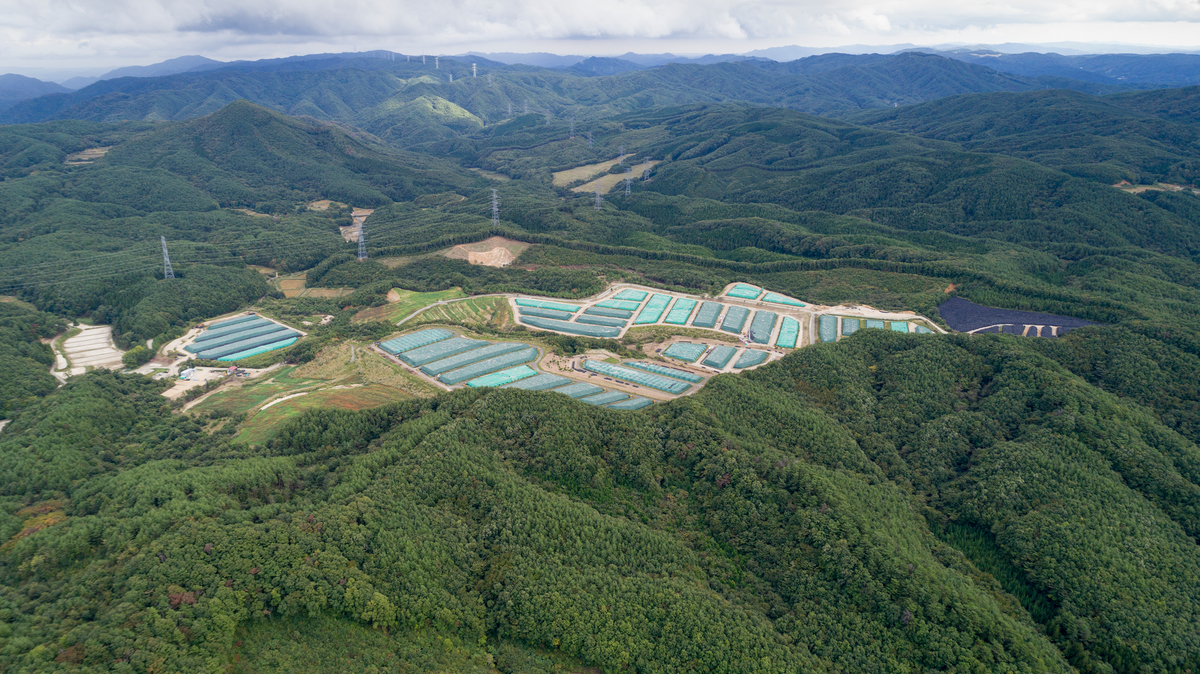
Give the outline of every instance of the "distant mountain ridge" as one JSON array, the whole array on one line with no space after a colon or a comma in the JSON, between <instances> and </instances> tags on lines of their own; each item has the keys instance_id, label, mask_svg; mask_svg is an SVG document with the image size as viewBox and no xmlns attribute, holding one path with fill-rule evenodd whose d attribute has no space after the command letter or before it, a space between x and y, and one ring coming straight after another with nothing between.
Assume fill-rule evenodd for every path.
<instances>
[{"instance_id":1,"label":"distant mountain ridge","mask_svg":"<svg viewBox=\"0 0 1200 674\"><path fill-rule=\"evenodd\" d=\"M69 89L58 84L16 74L5 74L0 76L0 111L9 108L21 101L48 94L69 92Z\"/></svg>"},{"instance_id":2,"label":"distant mountain ridge","mask_svg":"<svg viewBox=\"0 0 1200 674\"><path fill-rule=\"evenodd\" d=\"M381 51L377 56L330 54L244 63L227 63L217 69L164 76L104 80L69 94L56 94L22 102L0 116L4 123L26 123L59 119L118 120L179 120L207 114L241 97L283 113L354 124L383 137L415 139L446 136L446 121L484 126L526 111L594 119L646 107L740 102L790 108L822 116L913 104L961 93L1073 88L1100 94L1119 90L1123 87L1056 78L1026 78L936 55L909 52L891 56L831 54L785 63L747 59L709 64L674 64L640 69L634 62L618 59L597 60L563 70L504 64L474 56L469 63L449 58L423 63ZM408 106L419 99L427 100L415 121ZM484 77L472 77L480 69L498 78L490 85ZM602 79L603 72L587 71L589 65L617 73Z\"/></svg>"}]
</instances>

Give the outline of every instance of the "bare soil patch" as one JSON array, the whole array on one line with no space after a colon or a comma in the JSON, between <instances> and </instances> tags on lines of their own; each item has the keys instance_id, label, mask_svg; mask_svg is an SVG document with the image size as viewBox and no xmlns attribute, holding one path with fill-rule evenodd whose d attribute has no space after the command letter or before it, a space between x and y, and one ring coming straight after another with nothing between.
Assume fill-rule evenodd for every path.
<instances>
[{"instance_id":1,"label":"bare soil patch","mask_svg":"<svg viewBox=\"0 0 1200 674\"><path fill-rule=\"evenodd\" d=\"M503 267L509 265L522 253L529 248L529 244L496 236L477 243L456 246L445 252L445 256L452 259L465 259L471 264L476 264L495 267Z\"/></svg>"}]
</instances>

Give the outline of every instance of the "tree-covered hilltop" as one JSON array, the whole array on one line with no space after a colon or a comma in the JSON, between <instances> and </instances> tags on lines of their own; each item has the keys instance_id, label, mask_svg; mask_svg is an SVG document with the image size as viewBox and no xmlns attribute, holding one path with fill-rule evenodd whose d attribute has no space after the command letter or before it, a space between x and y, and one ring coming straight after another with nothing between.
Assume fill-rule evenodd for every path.
<instances>
[{"instance_id":1,"label":"tree-covered hilltop","mask_svg":"<svg viewBox=\"0 0 1200 674\"><path fill-rule=\"evenodd\" d=\"M37 399L50 393L57 385L56 379L49 373L56 359L50 348L40 340L54 336L66 330L65 322L58 316L37 311L14 302L0 301L0 372L4 373L0 380L0 419L8 418Z\"/></svg>"},{"instance_id":2,"label":"tree-covered hilltop","mask_svg":"<svg viewBox=\"0 0 1200 674\"><path fill-rule=\"evenodd\" d=\"M1200 553L1200 450L1140 407L1098 390L1015 339L919 338L866 330L841 343L807 348L745 376L720 375L698 394L633 414L594 408L558 395L510 390L466 391L359 412L317 411L296 419L265 447L230 446L229 431L205 432L206 419L171 414L152 382L109 374L91 373L26 411L0 441L3 509L0 594L5 668L11 671L50 671L66 662L96 672L124 662L134 670L222 671L250 626L324 616L380 629L389 637L372 648L384 652L432 634L469 654L511 646L546 650L607 671L980 671L1185 672L1200 665Z\"/></svg>"},{"instance_id":3,"label":"tree-covered hilltop","mask_svg":"<svg viewBox=\"0 0 1200 674\"><path fill-rule=\"evenodd\" d=\"M905 108L852 115L847 118L861 124L957 143L971 151L1015 156L1109 185L1125 180L1135 183L1176 182L1190 185L1200 182L1200 126L1188 121L1172 121L1138 109L1142 106L1153 112L1155 105L1143 103L1147 96L1132 98L1117 96L1100 97L1072 91L1052 90L1027 93L977 94L949 97ZM1184 94L1179 89L1156 93Z\"/></svg>"},{"instance_id":4,"label":"tree-covered hilltop","mask_svg":"<svg viewBox=\"0 0 1200 674\"><path fill-rule=\"evenodd\" d=\"M230 64L216 70L155 77L120 78L101 81L77 91L25 100L0 113L0 123L29 123L63 119L152 121L183 120L209 114L241 98L283 113L351 124L400 146L436 139L468 135L524 112L593 120L635 110L686 105L738 102L792 108L816 115L911 104L969 92L1030 91L1049 87L1081 89L1102 94L1123 88L1068 79L1025 78L931 54L907 53L893 55L822 55L786 63L749 60L708 64L671 64L598 78L565 70L483 63L481 76L474 76L469 61L443 58L436 68L432 62L364 58Z\"/></svg>"}]
</instances>

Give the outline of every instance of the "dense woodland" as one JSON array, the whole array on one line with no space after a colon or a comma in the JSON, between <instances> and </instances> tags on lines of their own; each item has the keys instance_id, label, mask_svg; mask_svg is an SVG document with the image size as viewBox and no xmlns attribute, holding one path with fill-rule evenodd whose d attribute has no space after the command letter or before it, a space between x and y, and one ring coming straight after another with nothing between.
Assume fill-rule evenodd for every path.
<instances>
[{"instance_id":1,"label":"dense woodland","mask_svg":"<svg viewBox=\"0 0 1200 674\"><path fill-rule=\"evenodd\" d=\"M0 670L19 672L431 671L544 672L595 668L605 672L1078 672L1092 674L1200 671L1200 195L1193 193L1200 147L1195 88L1120 93L1104 82L1049 83L926 54L897 57L824 57L787 64L676 65L603 77L485 63L491 82L446 59L453 87L410 62L336 59L154 78L124 78L13 105L0 132L0 296L0 418L11 420L0 432ZM1064 314L1102 323L1053 340L991 335L908 336L865 329L843 341L805 348L747 374L716 376L696 394L633 413L595 408L553 393L473 389L359 410L315 409L284 423L264 442L237 441L239 416L183 411L161 395L166 385L138 375L95 370L57 387L48 344L78 319L111 325L131 364L200 321L249 306L287 321L334 315L291 349L247 363L310 362L347 343L362 346L394 332L391 323L355 320L361 309L385 305L390 289L585 297L620 279L702 294L742 280L819 304L858 303L938 317L937 306L952 294L989 306ZM633 182L602 199L552 183L552 172L614 159L624 147ZM513 265L496 269L440 256L448 247L497 235L531 244ZM274 275L292 274L313 289L348 289L335 298L284 298ZM568 355L599 346L632 357L637 345L551 337L545 346ZM341 234L353 208L368 208L365 263ZM1126 192L1116 181L1187 184L1189 190ZM176 278L163 279L160 237L167 239ZM67 162L70 153L110 147L99 159ZM595 138L568 138L568 115ZM501 196L499 225L490 220L491 188ZM660 161L642 180L642 158Z\"/></svg>"}]
</instances>

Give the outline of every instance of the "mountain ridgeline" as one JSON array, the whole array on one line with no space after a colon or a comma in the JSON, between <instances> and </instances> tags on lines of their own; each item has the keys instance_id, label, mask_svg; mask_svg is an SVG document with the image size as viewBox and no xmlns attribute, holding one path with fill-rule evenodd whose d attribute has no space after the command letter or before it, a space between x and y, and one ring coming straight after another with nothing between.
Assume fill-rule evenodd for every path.
<instances>
[{"instance_id":1,"label":"mountain ridgeline","mask_svg":"<svg viewBox=\"0 0 1200 674\"><path fill-rule=\"evenodd\" d=\"M1120 83L1010 74L946 57L917 53L642 67L604 59L558 69L447 60L323 57L219 65L199 72L115 79L14 104L0 130L0 428L0 670L16 672L729 672L1051 672L1101 674L1200 672L1200 224L1198 87L1133 92ZM695 393L633 413L596 407L554 393L492 388L404 393L347 407L331 396L248 434L271 401L322 395L297 373L334 368L397 330L394 323L362 318L417 298L517 292L579 299L622 281L710 295L739 280L821 305L858 304L928 316L948 334L905 335L873 329L798 350L748 373L716 375ZM52 345L76 321L111 325L117 346L158 348L213 317L247 308L305 326L306 338L252 365L278 365L267 382L235 381L223 396L251 401L240 411L168 401L160 380L98 369L57 384ZM1054 339L952 333L937 311L950 296L997 308L1072 316L1081 327ZM547 338L546 349L571 355L595 348L650 359L670 326L624 341ZM496 237L521 246L513 264L494 268L447 256L452 247ZM523 327L447 321L493 340L533 340ZM364 261L358 260L354 210L367 208ZM365 368L331 392L363 391L373 381ZM176 278L163 280L161 236L167 240Z\"/></svg>"}]
</instances>

